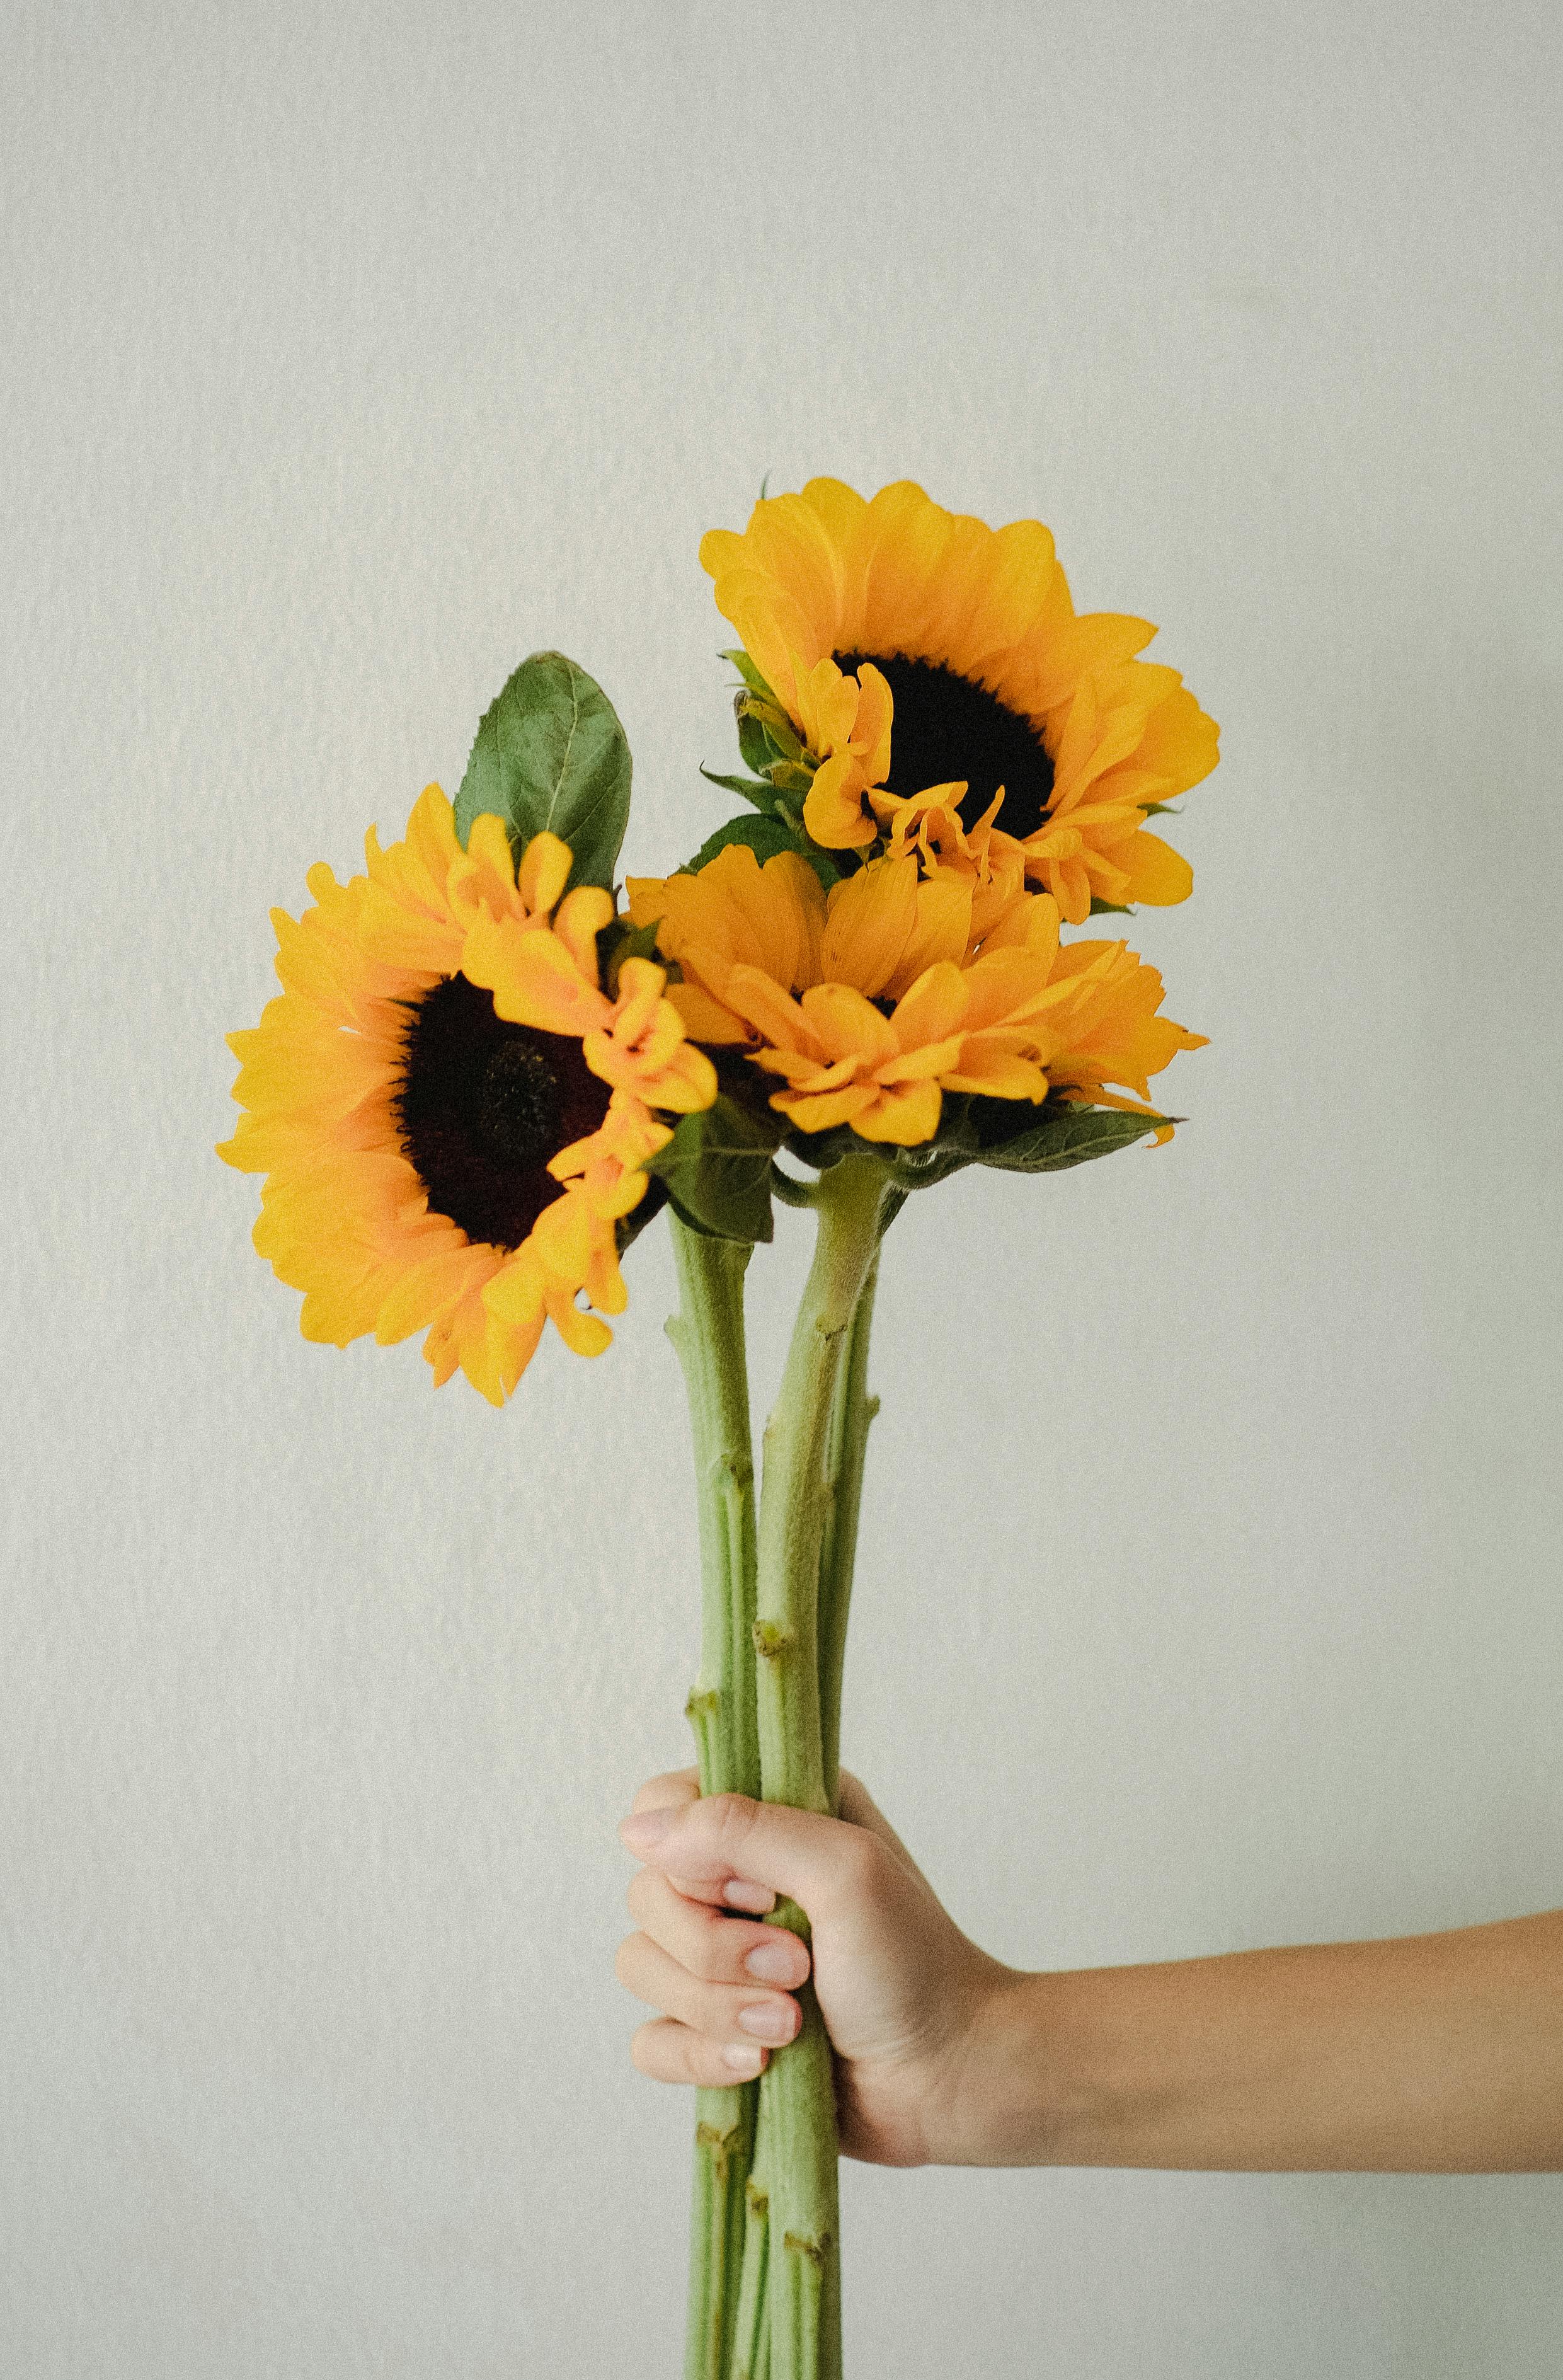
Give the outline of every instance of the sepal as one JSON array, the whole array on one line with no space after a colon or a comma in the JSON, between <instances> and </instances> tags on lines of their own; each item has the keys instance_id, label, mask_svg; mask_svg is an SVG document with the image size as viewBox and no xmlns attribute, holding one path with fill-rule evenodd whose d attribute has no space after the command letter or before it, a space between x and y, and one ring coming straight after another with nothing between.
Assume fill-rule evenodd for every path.
<instances>
[{"instance_id":1,"label":"sepal","mask_svg":"<svg viewBox=\"0 0 1563 2380\"><path fill-rule=\"evenodd\" d=\"M769 781L714 771L701 764L699 772L709 783L724 790L736 793L761 811L772 811L775 804L775 789Z\"/></svg>"},{"instance_id":2,"label":"sepal","mask_svg":"<svg viewBox=\"0 0 1563 2380\"><path fill-rule=\"evenodd\" d=\"M747 687L764 701L777 707L775 695L757 665L745 649L739 648L721 651L720 656L733 665Z\"/></svg>"}]
</instances>

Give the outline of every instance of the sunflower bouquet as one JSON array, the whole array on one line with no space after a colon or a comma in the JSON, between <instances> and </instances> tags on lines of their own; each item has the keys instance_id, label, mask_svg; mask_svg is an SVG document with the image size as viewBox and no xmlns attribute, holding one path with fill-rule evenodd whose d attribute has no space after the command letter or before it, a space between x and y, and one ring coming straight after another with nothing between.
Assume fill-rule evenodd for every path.
<instances>
[{"instance_id":1,"label":"sunflower bouquet","mask_svg":"<svg viewBox=\"0 0 1563 2380\"><path fill-rule=\"evenodd\" d=\"M709 533L700 555L733 628L740 772L711 779L744 803L681 868L614 885L632 787L630 752L607 695L559 652L524 661L482 720L455 803L430 785L390 849L368 832L365 872L343 883L321 862L301 918L274 911L280 990L255 1029L233 1035L241 1118L222 1156L265 1177L254 1245L302 1299L303 1335L340 1346L370 1332L383 1345L419 1332L437 1385L459 1371L496 1407L515 1389L549 1323L576 1354L601 1354L627 1295L621 1263L641 1229L665 1213L675 1253L681 1310L671 1323L692 1415L702 1576L700 1670L688 1701L703 1789L834 1810L846 1628L867 1434L869 1331L881 1242L904 1200L973 1164L1041 1176L1174 1131L1149 1082L1203 1038L1161 1016L1161 976L1119 939L1064 930L1189 894L1189 866L1147 823L1216 765L1217 731L1173 670L1139 659L1155 630L1137 617L1075 612L1048 530L1029 519L992 530L900 482L866 500L834 480L757 503L745 531ZM830 2045L807 1989L801 2032L755 2082L697 2095L687 2380L833 2380L842 2360L836 2134ZM814 1211L818 1233L756 1491L744 1325L744 1275L780 1201ZM782 1902L770 1921L807 1936L804 1912Z\"/></svg>"}]
</instances>

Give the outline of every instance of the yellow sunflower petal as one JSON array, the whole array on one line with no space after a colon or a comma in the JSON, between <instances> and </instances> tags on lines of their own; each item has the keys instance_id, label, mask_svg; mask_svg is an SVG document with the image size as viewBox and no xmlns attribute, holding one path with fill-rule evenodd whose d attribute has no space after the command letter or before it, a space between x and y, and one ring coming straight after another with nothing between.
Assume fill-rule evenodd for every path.
<instances>
[{"instance_id":1,"label":"yellow sunflower petal","mask_svg":"<svg viewBox=\"0 0 1563 2380\"><path fill-rule=\"evenodd\" d=\"M969 1002L968 977L954 961L943 960L927 968L899 1000L890 1022L903 1050L927 1041L940 1041L959 1028L966 1014Z\"/></svg>"},{"instance_id":2,"label":"yellow sunflower petal","mask_svg":"<svg viewBox=\"0 0 1563 2380\"><path fill-rule=\"evenodd\" d=\"M1129 902L1144 902L1155 905L1172 905L1188 898L1193 887L1193 870L1186 859L1159 837L1142 829L1112 848L1111 858L1126 876L1126 897Z\"/></svg>"},{"instance_id":3,"label":"yellow sunflower petal","mask_svg":"<svg viewBox=\"0 0 1563 2380\"><path fill-rule=\"evenodd\" d=\"M814 1040L828 1057L859 1056L870 1062L901 1055L901 1044L891 1023L854 986L829 982L807 990L799 1003Z\"/></svg>"},{"instance_id":4,"label":"yellow sunflower petal","mask_svg":"<svg viewBox=\"0 0 1563 2380\"><path fill-rule=\"evenodd\" d=\"M862 1137L875 1142L914 1146L931 1138L938 1130L941 1112L941 1092L937 1083L924 1082L900 1088L884 1090L853 1120L854 1129Z\"/></svg>"},{"instance_id":5,"label":"yellow sunflower petal","mask_svg":"<svg viewBox=\"0 0 1563 2380\"><path fill-rule=\"evenodd\" d=\"M546 831L534 836L524 850L517 873L517 885L528 914L551 912L563 894L573 862L570 847L557 836Z\"/></svg>"},{"instance_id":6,"label":"yellow sunflower petal","mask_svg":"<svg viewBox=\"0 0 1563 2380\"><path fill-rule=\"evenodd\" d=\"M823 1093L782 1092L773 1095L770 1104L804 1131L818 1132L831 1130L843 1123L856 1124L858 1118L878 1097L873 1087L854 1084Z\"/></svg>"},{"instance_id":7,"label":"yellow sunflower petal","mask_svg":"<svg viewBox=\"0 0 1563 2380\"><path fill-rule=\"evenodd\" d=\"M549 1316L561 1336L575 1354L588 1359L600 1354L612 1344L612 1334L608 1325L596 1315L586 1312L576 1305L574 1298L551 1292L547 1300Z\"/></svg>"},{"instance_id":8,"label":"yellow sunflower petal","mask_svg":"<svg viewBox=\"0 0 1563 2380\"><path fill-rule=\"evenodd\" d=\"M849 753L825 759L815 774L804 805L804 823L808 835L825 850L854 849L874 841L877 832L873 819L864 810L862 795L866 783L860 763Z\"/></svg>"},{"instance_id":9,"label":"yellow sunflower petal","mask_svg":"<svg viewBox=\"0 0 1563 2380\"><path fill-rule=\"evenodd\" d=\"M819 965L824 980L852 985L870 999L879 993L896 971L918 922L917 862L911 857L871 865L830 887Z\"/></svg>"},{"instance_id":10,"label":"yellow sunflower petal","mask_svg":"<svg viewBox=\"0 0 1563 2380\"><path fill-rule=\"evenodd\" d=\"M584 976L570 951L546 928L508 917L496 921L485 914L475 919L464 939L459 968L469 981L491 992L496 1014L507 1020L559 1034L582 1035L600 1026L611 1014L610 1002Z\"/></svg>"}]
</instances>

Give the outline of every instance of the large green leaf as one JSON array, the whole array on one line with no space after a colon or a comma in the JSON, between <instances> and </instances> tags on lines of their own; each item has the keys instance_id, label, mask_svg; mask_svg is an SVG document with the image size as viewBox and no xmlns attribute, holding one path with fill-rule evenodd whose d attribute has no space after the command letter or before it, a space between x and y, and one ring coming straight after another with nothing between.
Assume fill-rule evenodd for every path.
<instances>
[{"instance_id":1,"label":"large green leaf","mask_svg":"<svg viewBox=\"0 0 1563 2380\"><path fill-rule=\"evenodd\" d=\"M481 721L455 804L455 829L465 844L475 816L491 812L503 819L516 852L539 832L550 831L570 844L575 863L570 882L611 886L630 808L631 755L620 722L605 693L583 669L560 652L532 654L517 668Z\"/></svg>"},{"instance_id":2,"label":"large green leaf","mask_svg":"<svg viewBox=\"0 0 1563 2380\"><path fill-rule=\"evenodd\" d=\"M682 1119L670 1143L648 1162L647 1172L660 1178L681 1219L705 1233L741 1242L769 1242L774 1233L769 1183L771 1158L781 1140L781 1122L768 1111L757 1114L722 1093L709 1110Z\"/></svg>"}]
</instances>

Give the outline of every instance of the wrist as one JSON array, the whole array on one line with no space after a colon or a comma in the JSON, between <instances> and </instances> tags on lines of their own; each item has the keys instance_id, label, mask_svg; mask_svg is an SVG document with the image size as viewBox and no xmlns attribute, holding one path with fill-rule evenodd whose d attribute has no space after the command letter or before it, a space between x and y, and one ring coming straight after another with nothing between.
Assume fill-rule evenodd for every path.
<instances>
[{"instance_id":1,"label":"wrist","mask_svg":"<svg viewBox=\"0 0 1563 2380\"><path fill-rule=\"evenodd\" d=\"M998 2167L1092 2163L1089 2138L1102 2130L1107 2094L1084 2069L1078 2027L1069 2023L1069 1975L1017 1971L990 1961L993 1973L971 2031L952 2096L957 2109L947 2162Z\"/></svg>"}]
</instances>

